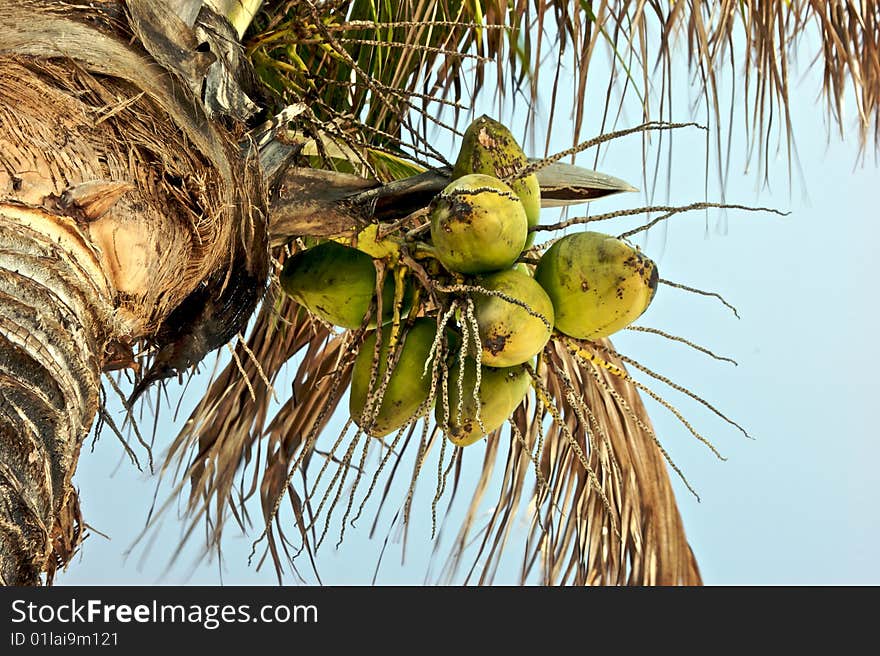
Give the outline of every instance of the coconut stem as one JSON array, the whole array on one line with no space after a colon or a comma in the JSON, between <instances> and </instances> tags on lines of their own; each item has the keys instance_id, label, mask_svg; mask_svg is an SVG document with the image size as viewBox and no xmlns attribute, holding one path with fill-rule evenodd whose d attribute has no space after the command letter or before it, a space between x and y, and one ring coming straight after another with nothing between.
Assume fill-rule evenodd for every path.
<instances>
[{"instance_id":1,"label":"coconut stem","mask_svg":"<svg viewBox=\"0 0 880 656\"><path fill-rule=\"evenodd\" d=\"M423 242L417 242L412 243L410 247L410 251L413 257L417 259L431 258L438 259L436 249L432 246Z\"/></svg>"}]
</instances>

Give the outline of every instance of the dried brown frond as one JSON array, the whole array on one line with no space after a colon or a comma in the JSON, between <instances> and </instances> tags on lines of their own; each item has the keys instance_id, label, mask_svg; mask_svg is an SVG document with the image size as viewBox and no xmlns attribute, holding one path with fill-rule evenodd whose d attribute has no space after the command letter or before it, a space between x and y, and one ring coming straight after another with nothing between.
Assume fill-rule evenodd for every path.
<instances>
[{"instance_id":1,"label":"dried brown frond","mask_svg":"<svg viewBox=\"0 0 880 656\"><path fill-rule=\"evenodd\" d=\"M299 406L313 389L318 389L311 367L329 363L332 347L324 354L325 345L332 341L328 330L286 297L266 298L249 340L236 346L237 362L232 362L217 376L170 448L163 469L168 473L188 460L185 479L191 484L189 507L196 520L204 515L216 531L215 540L219 543L226 514L232 507L238 524L246 526L247 514L244 502L260 488L278 477L273 468L278 460L286 461L284 453L276 453L277 446L265 446L261 440L267 432L271 442L294 439L294 435L278 434L292 417L306 414L309 406ZM270 406L273 400L272 390L283 365L305 348L302 370L307 378L295 380L288 401L272 420ZM299 412L291 412L290 405L298 405Z\"/></svg>"},{"instance_id":2,"label":"dried brown frond","mask_svg":"<svg viewBox=\"0 0 880 656\"><path fill-rule=\"evenodd\" d=\"M543 466L552 491L549 498L567 499L566 516L556 517L551 506L544 510L543 523L547 531L533 523L529 544L533 552L525 562L538 562L544 583L658 584L671 585L700 583L700 577L693 555L688 545L661 454L654 447L654 438L639 423L650 424L637 391L623 379L602 367L586 370L591 366L574 358L563 345L554 340L544 352L550 364L544 372L545 384L564 411L565 422L583 445L588 445L591 428L583 425L572 406L564 401L565 393L560 377L552 374L554 367L564 372L604 430L606 440L597 440L597 450L590 452L590 462L617 517L610 517L567 448L560 426L551 425L545 438ZM636 420L609 392L609 388L619 394L640 420ZM623 369L623 363L612 357L608 362ZM615 518L620 529L619 536L611 526Z\"/></svg>"}]
</instances>

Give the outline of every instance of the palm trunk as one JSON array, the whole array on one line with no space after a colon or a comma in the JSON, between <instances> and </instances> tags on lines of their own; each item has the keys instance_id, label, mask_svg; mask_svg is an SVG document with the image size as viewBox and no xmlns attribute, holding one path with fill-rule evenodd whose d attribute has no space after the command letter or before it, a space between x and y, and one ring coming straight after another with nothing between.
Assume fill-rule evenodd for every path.
<instances>
[{"instance_id":1,"label":"palm trunk","mask_svg":"<svg viewBox=\"0 0 880 656\"><path fill-rule=\"evenodd\" d=\"M36 585L42 572L52 570L56 561L65 561L77 543L80 528L77 501L71 483L82 442L98 409L99 380L112 316L108 283L96 259L74 222L10 204L0 204L0 583L7 585Z\"/></svg>"},{"instance_id":2,"label":"palm trunk","mask_svg":"<svg viewBox=\"0 0 880 656\"><path fill-rule=\"evenodd\" d=\"M196 81L210 66L189 28L161 2L105 2L74 6L40 0L0 1L0 584L33 585L68 561L80 540L79 506L71 481L82 444L99 410L102 371L134 364L134 352L149 347L159 350L160 377L185 368L240 330L257 301L267 274L268 250L263 186L254 162L245 162L233 133L236 121L212 122L202 101ZM192 48L177 58L175 46Z\"/></svg>"}]
</instances>

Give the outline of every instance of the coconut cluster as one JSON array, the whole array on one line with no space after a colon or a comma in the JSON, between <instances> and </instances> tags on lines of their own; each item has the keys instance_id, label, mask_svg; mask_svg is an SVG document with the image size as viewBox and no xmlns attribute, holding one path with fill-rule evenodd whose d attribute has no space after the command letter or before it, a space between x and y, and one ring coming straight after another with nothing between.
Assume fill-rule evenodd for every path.
<instances>
[{"instance_id":1,"label":"coconut cluster","mask_svg":"<svg viewBox=\"0 0 880 656\"><path fill-rule=\"evenodd\" d=\"M428 209L429 224L379 239L375 224L360 233L353 245L325 240L288 258L281 275L282 288L313 315L338 327L366 330L353 366L349 402L351 417L366 433L381 438L433 412L435 421L454 445L467 446L502 426L522 402L532 384L537 358L555 333L581 340L600 339L628 325L648 307L658 283L657 267L636 248L617 238L590 231L558 238L533 264L542 247L532 247L533 228L540 220L540 190L536 175L520 175L529 162L508 129L485 115L474 121L465 133L450 183L434 198ZM380 285L377 271L385 272Z\"/></svg>"}]
</instances>

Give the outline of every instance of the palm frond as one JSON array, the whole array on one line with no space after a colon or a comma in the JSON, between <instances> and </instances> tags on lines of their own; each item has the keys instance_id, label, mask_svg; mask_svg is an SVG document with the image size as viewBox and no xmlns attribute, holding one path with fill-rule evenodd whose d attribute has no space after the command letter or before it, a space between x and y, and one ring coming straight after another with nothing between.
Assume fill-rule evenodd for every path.
<instances>
[{"instance_id":1,"label":"palm frond","mask_svg":"<svg viewBox=\"0 0 880 656\"><path fill-rule=\"evenodd\" d=\"M775 129L780 129L790 160L795 149L789 110L796 60L823 65L823 89L829 114L843 135L850 119L844 108L848 99L854 103L860 142L878 145L880 117L880 21L873 5L849 1L735 2L618 2L568 3L429 0L393 3L357 0L326 3L266 1L247 38L247 46L261 80L277 93L279 105L303 101L313 107L313 126L330 126L340 141L392 148L425 164L444 163L443 155L433 150L426 136L429 127L455 131L461 114L489 82L510 105L524 99L532 132L549 145L560 85L575 89L572 142L580 141L586 109L598 99L585 97L595 55L607 58L611 69L599 131L609 131L617 121L625 98L632 96L645 120L672 120L672 85L692 83L673 80L673 65L680 49L684 51L715 135L719 174L725 175L727 144L721 142L740 104L752 154L762 165L769 156ZM723 115L727 90L724 73L732 78L728 116ZM548 106L549 114L537 130L535 109ZM818 38L820 52L804 53L812 35ZM550 102L539 103L541 96L552 88Z\"/></svg>"}]
</instances>

